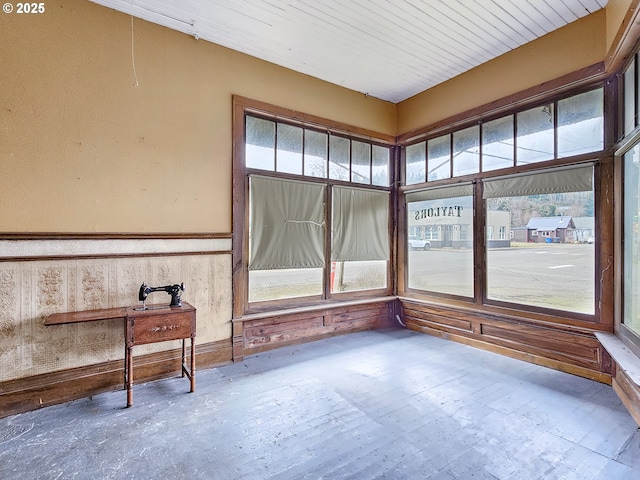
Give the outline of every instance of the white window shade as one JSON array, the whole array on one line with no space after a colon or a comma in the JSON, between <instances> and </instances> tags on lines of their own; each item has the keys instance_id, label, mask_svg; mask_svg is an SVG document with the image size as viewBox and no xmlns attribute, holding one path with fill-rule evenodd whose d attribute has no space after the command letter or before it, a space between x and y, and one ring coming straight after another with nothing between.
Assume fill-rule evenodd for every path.
<instances>
[{"instance_id":1,"label":"white window shade","mask_svg":"<svg viewBox=\"0 0 640 480\"><path fill-rule=\"evenodd\" d=\"M483 199L503 197L520 196L587 191L592 190L593 176L593 165L589 166L548 171L544 173L525 174L484 181Z\"/></svg>"},{"instance_id":2,"label":"white window shade","mask_svg":"<svg viewBox=\"0 0 640 480\"><path fill-rule=\"evenodd\" d=\"M473 195L473 184L468 183L466 184L461 184L452 186L431 188L417 191L410 192L406 194L406 202L408 203L422 201L461 197L469 196Z\"/></svg>"},{"instance_id":3,"label":"white window shade","mask_svg":"<svg viewBox=\"0 0 640 480\"><path fill-rule=\"evenodd\" d=\"M296 268L320 268L325 266L324 253L324 220L325 186L312 183L255 176L250 176L250 247L249 270L262 270Z\"/></svg>"},{"instance_id":4,"label":"white window shade","mask_svg":"<svg viewBox=\"0 0 640 480\"><path fill-rule=\"evenodd\" d=\"M389 250L389 192L384 192L345 187L334 187L332 200L333 220L332 250L331 261L363 261L388 260L390 255Z\"/></svg>"}]
</instances>

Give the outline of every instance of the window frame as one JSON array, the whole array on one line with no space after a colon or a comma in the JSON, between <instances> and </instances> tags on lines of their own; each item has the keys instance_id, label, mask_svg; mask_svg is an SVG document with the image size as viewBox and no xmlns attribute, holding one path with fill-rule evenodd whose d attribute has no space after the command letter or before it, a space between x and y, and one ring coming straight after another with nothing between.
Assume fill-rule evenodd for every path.
<instances>
[{"instance_id":1,"label":"window frame","mask_svg":"<svg viewBox=\"0 0 640 480\"><path fill-rule=\"evenodd\" d=\"M282 309L325 304L329 302L344 301L391 295L395 290L395 244L394 240L396 195L392 187L397 177L395 137L351 126L239 96L233 95L233 168L232 205L233 245L232 250L233 318L240 318L245 315ZM325 218L325 264L322 283L322 296L298 297L249 303L249 272L248 267L249 245L249 177L254 174L261 176L305 181L326 185ZM332 293L330 288L331 274L331 206L332 190L335 185L389 192L389 218L388 233L390 257L387 263L385 288ZM245 161L246 115L303 128L303 146L305 130L318 131L371 145L370 184L331 179L328 164L325 178L272 171L246 167ZM373 154L373 145L389 148L389 186L375 185L372 172L374 159ZM304 150L302 163L304 169Z\"/></svg>"},{"instance_id":2,"label":"window frame","mask_svg":"<svg viewBox=\"0 0 640 480\"><path fill-rule=\"evenodd\" d=\"M625 193L625 179L624 158L626 154L640 144L640 48L636 47L616 76L617 83L616 94L618 101L618 121L617 142L614 154L615 159L614 184L620 186L616 190L615 201L620 207L615 220L614 228L615 246L618 252L615 263L616 274L614 288L616 310L614 316L614 333L635 355L640 356L640 335L625 325L623 317L625 308L625 284L624 272L625 268L625 233L624 222L626 205L624 201ZM626 95L629 91L625 81L627 79L626 72L633 68L633 86L631 104L635 112L626 112L627 100ZM634 123L630 129L627 123L629 119Z\"/></svg>"},{"instance_id":3,"label":"window frame","mask_svg":"<svg viewBox=\"0 0 640 480\"><path fill-rule=\"evenodd\" d=\"M406 198L408 193L418 192L425 189L413 189L402 193L399 202L400 212L398 216L399 225L397 246L398 250L398 294L406 297L437 299L441 301L468 303L476 303L477 281L475 273L475 268L478 241L477 237L478 213L478 204L474 186L472 185L474 191L469 195L464 195L465 198L470 196L473 212L472 217L471 240L473 271L472 297L466 296L449 292L438 292L421 290L409 286L410 267L408 263L409 258L408 235L404 235L409 224L408 217L409 210ZM439 230L432 231L428 239L425 235L425 239L440 241L444 239ZM448 184L452 187L458 187L458 184ZM459 198L454 196L448 197L444 198ZM461 225L460 232L464 231ZM434 233L438 235L433 239Z\"/></svg>"},{"instance_id":4,"label":"window frame","mask_svg":"<svg viewBox=\"0 0 640 480\"><path fill-rule=\"evenodd\" d=\"M486 252L487 233L486 228L487 214L482 195L483 180L501 176L530 173L568 165L594 164L594 199L596 234L600 236L601 228L597 225L605 215L597 210L606 202L601 202L602 190L599 186L606 181L612 170L612 160L609 152L612 141L614 107L610 78L603 77L593 78L580 82L574 79L572 87L561 87L544 97L537 94L512 103L502 108L496 108L485 115L482 108L469 113L465 120L464 113L430 129L414 132L398 139L398 144L402 147L400 153L399 178L405 179L405 166L404 147L447 135L453 137L453 133L475 125L480 125L480 161L481 169L479 173L407 185L403 184L399 189L400 208L398 218L400 222L398 242L398 295L411 298L461 306L472 305L481 311L500 311L539 319L553 318L552 322L590 326L594 324L607 324L612 322L613 309L610 304L602 306L598 275L601 270L603 252L609 251L612 246L608 239L596 241L594 260L595 280L595 302L593 315L541 307L494 301L486 298L487 281L486 276L487 259ZM407 221L407 207L404 200L407 192L433 187L441 187L471 181L475 186L475 204L476 220L474 224L474 279L475 289L473 299L452 298L435 292L419 291L408 288L408 272L405 230ZM554 155L552 159L518 166L516 153L513 158L514 166L486 171L482 170L483 124L508 116L516 117L519 112L552 103L557 113L557 103L561 100L597 89L603 89L603 150L558 158L557 139L557 122L554 123ZM517 122L514 122L514 152L517 148ZM428 157L424 164L428 166Z\"/></svg>"},{"instance_id":5,"label":"window frame","mask_svg":"<svg viewBox=\"0 0 640 480\"><path fill-rule=\"evenodd\" d=\"M640 334L627 326L624 321L625 301L625 243L626 239L625 224L625 215L626 205L624 201L625 195L625 170L624 159L625 155L636 147L640 145L640 139L630 139L631 141L622 148L616 151L616 156L620 161L616 163L617 169L617 176L620 180L619 205L621 205L619 223L616 227L617 238L616 245L619 245L619 252L618 259L619 265L617 269L619 273L616 284L616 295L620 300L618 309L615 318L614 331L623 341L636 355L640 356Z\"/></svg>"}]
</instances>

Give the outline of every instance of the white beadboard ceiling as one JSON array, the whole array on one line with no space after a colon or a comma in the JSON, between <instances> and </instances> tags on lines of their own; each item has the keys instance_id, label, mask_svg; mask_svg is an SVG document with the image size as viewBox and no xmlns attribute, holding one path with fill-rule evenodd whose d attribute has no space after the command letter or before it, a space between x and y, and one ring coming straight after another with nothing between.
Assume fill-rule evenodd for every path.
<instances>
[{"instance_id":1,"label":"white beadboard ceiling","mask_svg":"<svg viewBox=\"0 0 640 480\"><path fill-rule=\"evenodd\" d=\"M91 0L96 3L196 37L377 98L397 103L604 7L608 0L181 0Z\"/></svg>"}]
</instances>

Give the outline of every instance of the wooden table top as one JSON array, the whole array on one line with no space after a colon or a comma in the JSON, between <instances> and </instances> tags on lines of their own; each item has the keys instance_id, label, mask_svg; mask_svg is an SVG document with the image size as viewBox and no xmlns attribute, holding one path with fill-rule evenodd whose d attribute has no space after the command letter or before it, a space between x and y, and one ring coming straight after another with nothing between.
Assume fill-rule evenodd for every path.
<instances>
[{"instance_id":1,"label":"wooden table top","mask_svg":"<svg viewBox=\"0 0 640 480\"><path fill-rule=\"evenodd\" d=\"M73 312L67 312L51 314L46 319L44 324L47 326L105 320L120 319L125 319L131 315L140 316L152 315L168 313L175 313L195 310L195 308L186 302L182 302L182 307L170 307L166 305L148 305L146 310L135 310L141 308L141 306L120 307Z\"/></svg>"}]
</instances>

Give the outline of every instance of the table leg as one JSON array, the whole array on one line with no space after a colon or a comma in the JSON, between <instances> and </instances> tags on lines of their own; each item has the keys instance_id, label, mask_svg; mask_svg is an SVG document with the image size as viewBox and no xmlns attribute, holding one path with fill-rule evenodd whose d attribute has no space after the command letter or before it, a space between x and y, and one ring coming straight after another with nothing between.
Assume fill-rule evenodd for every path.
<instances>
[{"instance_id":1,"label":"table leg","mask_svg":"<svg viewBox=\"0 0 640 480\"><path fill-rule=\"evenodd\" d=\"M132 356L132 347L126 347L126 359L127 367L126 365L127 375L127 407L132 406L133 402L133 394L132 390L133 386L133 379Z\"/></svg>"},{"instance_id":2,"label":"table leg","mask_svg":"<svg viewBox=\"0 0 640 480\"><path fill-rule=\"evenodd\" d=\"M125 341L124 358L124 370L123 389L127 389L128 379L128 374L127 353L127 348L126 344L127 334L127 322L125 319L124 324L124 337Z\"/></svg>"},{"instance_id":3,"label":"table leg","mask_svg":"<svg viewBox=\"0 0 640 480\"><path fill-rule=\"evenodd\" d=\"M127 352L127 348L125 344L124 361L124 374L123 385L123 389L127 389L128 379L128 371Z\"/></svg>"},{"instance_id":4,"label":"table leg","mask_svg":"<svg viewBox=\"0 0 640 480\"><path fill-rule=\"evenodd\" d=\"M194 337L191 337L191 379L190 377L191 383L191 387L190 391L193 392L195 391L195 341Z\"/></svg>"},{"instance_id":5,"label":"table leg","mask_svg":"<svg viewBox=\"0 0 640 480\"><path fill-rule=\"evenodd\" d=\"M182 342L182 348L181 367L181 376L184 377L185 375L185 366L186 368L185 361L185 349L186 351L185 344L185 340L183 337Z\"/></svg>"}]
</instances>

